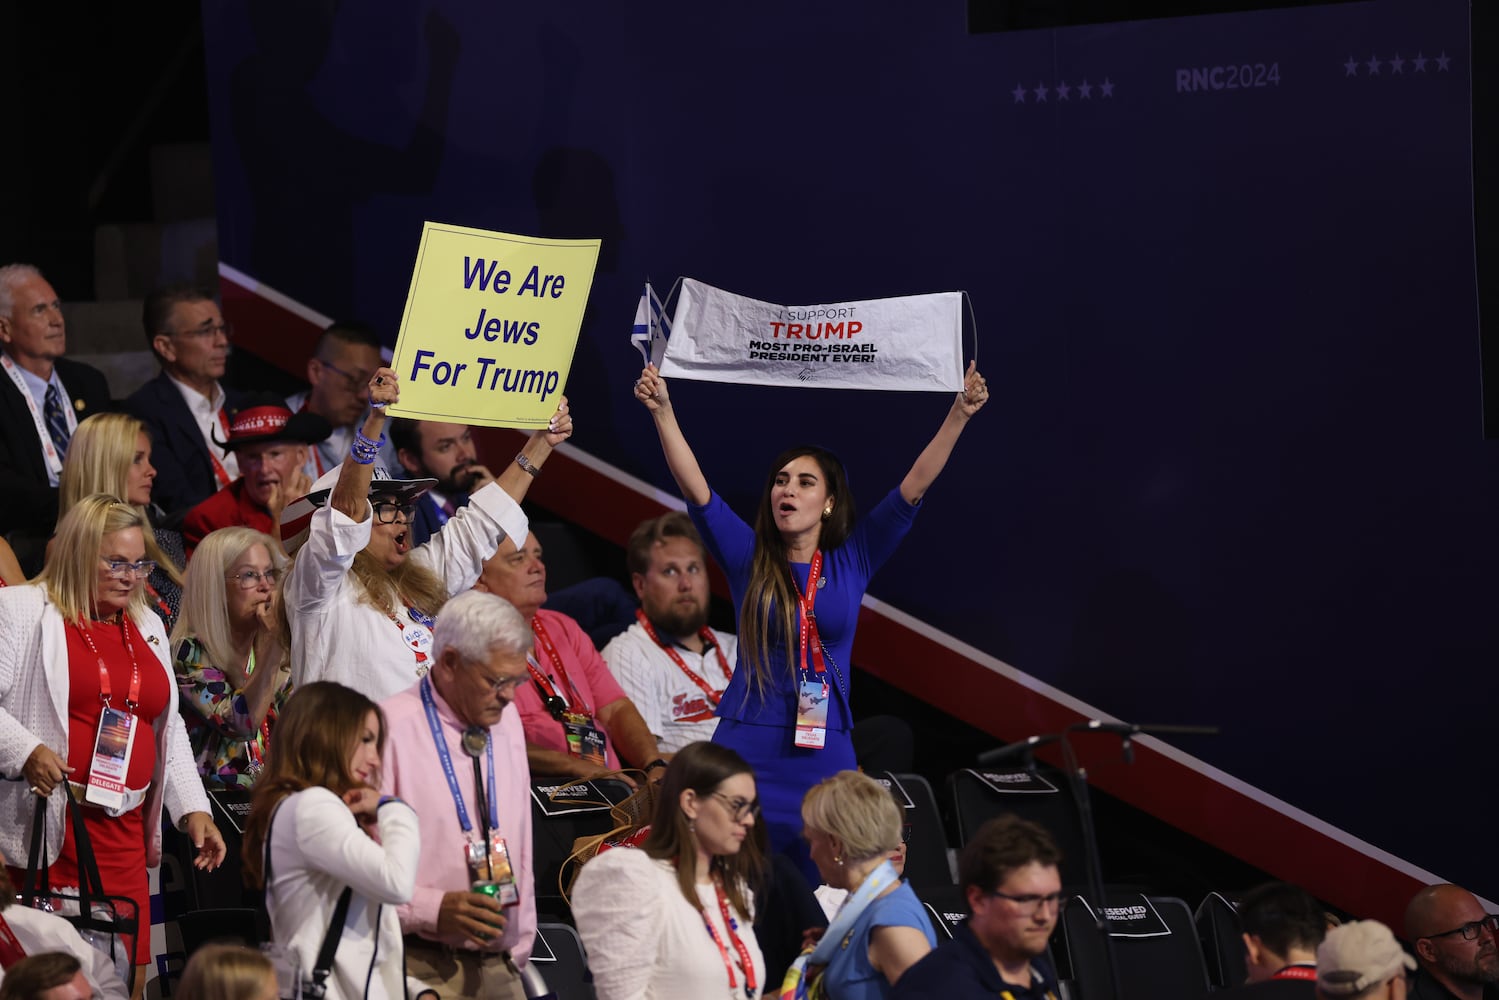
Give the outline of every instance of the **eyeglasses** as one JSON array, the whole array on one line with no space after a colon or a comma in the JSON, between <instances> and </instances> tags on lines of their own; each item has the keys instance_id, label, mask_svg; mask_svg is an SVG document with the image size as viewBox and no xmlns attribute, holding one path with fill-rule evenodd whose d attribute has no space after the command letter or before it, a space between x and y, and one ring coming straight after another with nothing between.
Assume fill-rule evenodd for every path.
<instances>
[{"instance_id":1,"label":"eyeglasses","mask_svg":"<svg viewBox=\"0 0 1499 1000\"><path fill-rule=\"evenodd\" d=\"M522 683L529 678L528 672L499 678L492 678L479 674L480 678L491 688L496 695L502 694L507 686L513 692L516 686Z\"/></svg>"},{"instance_id":2,"label":"eyeglasses","mask_svg":"<svg viewBox=\"0 0 1499 1000\"><path fill-rule=\"evenodd\" d=\"M728 796L726 793L716 791L711 794L722 801L729 810L735 822L741 822L748 817L758 818L761 812L761 805L758 800L748 800Z\"/></svg>"},{"instance_id":3,"label":"eyeglasses","mask_svg":"<svg viewBox=\"0 0 1499 1000\"><path fill-rule=\"evenodd\" d=\"M1422 936L1429 939L1461 934L1462 939L1466 941L1473 941L1479 938L1484 929L1494 932L1499 932L1499 915L1488 915L1481 919L1469 922L1451 930Z\"/></svg>"},{"instance_id":4,"label":"eyeglasses","mask_svg":"<svg viewBox=\"0 0 1499 1000\"><path fill-rule=\"evenodd\" d=\"M234 329L232 323L223 322L215 325L197 327L179 332L173 335L185 338L211 340L221 333L227 341L233 339Z\"/></svg>"},{"instance_id":5,"label":"eyeglasses","mask_svg":"<svg viewBox=\"0 0 1499 1000\"><path fill-rule=\"evenodd\" d=\"M241 590L255 589L259 586L262 580L273 587L281 575L281 570L272 567L262 573L254 570L247 570L237 574L228 575L225 580L236 582Z\"/></svg>"},{"instance_id":6,"label":"eyeglasses","mask_svg":"<svg viewBox=\"0 0 1499 1000\"><path fill-rule=\"evenodd\" d=\"M116 579L144 578L149 576L156 568L156 562L151 560L145 560L137 562L105 559L102 556L100 561L105 563L107 576Z\"/></svg>"},{"instance_id":7,"label":"eyeglasses","mask_svg":"<svg viewBox=\"0 0 1499 1000\"><path fill-rule=\"evenodd\" d=\"M400 504L388 501L377 501L372 504L376 520L380 523L385 524L395 523L399 520L403 520L408 523L414 518L415 504Z\"/></svg>"},{"instance_id":8,"label":"eyeglasses","mask_svg":"<svg viewBox=\"0 0 1499 1000\"><path fill-rule=\"evenodd\" d=\"M321 366L343 377L346 389L352 393L356 394L368 388L368 382L374 373L351 373L343 370L330 362L316 358Z\"/></svg>"},{"instance_id":9,"label":"eyeglasses","mask_svg":"<svg viewBox=\"0 0 1499 1000\"><path fill-rule=\"evenodd\" d=\"M1016 905L1022 915L1031 915L1043 906L1048 908L1059 907L1064 897L1064 893L1060 892L1044 895L1029 894L1019 895L1011 895L995 889L988 894L1006 900Z\"/></svg>"}]
</instances>

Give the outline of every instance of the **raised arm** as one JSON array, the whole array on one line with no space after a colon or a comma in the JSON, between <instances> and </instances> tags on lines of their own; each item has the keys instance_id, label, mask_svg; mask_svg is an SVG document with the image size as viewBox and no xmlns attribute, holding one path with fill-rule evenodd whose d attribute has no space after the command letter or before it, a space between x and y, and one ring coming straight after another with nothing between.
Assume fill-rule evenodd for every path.
<instances>
[{"instance_id":1,"label":"raised arm","mask_svg":"<svg viewBox=\"0 0 1499 1000\"><path fill-rule=\"evenodd\" d=\"M350 455L346 456L337 482L329 499L329 505L344 514L356 523L362 523L369 514L369 488L373 479L374 465L357 462L352 448ZM373 374L369 383L369 396L372 405L362 428L362 435L372 441L378 441L381 437L386 421L385 405L398 402L399 388L397 376L392 369L381 367Z\"/></svg>"},{"instance_id":2,"label":"raised arm","mask_svg":"<svg viewBox=\"0 0 1499 1000\"><path fill-rule=\"evenodd\" d=\"M653 416L668 466L684 498L693 505L700 506L707 504L711 497L711 490L679 425L670 402L666 382L654 365L647 365L635 385L635 395Z\"/></svg>"},{"instance_id":3,"label":"raised arm","mask_svg":"<svg viewBox=\"0 0 1499 1000\"><path fill-rule=\"evenodd\" d=\"M959 437L969 420L988 400L987 382L976 369L976 362L971 362L965 376L963 392L957 395L948 414L936 434L923 450L900 484L900 494L910 505L918 503L943 469Z\"/></svg>"},{"instance_id":4,"label":"raised arm","mask_svg":"<svg viewBox=\"0 0 1499 1000\"><path fill-rule=\"evenodd\" d=\"M556 445L570 437L573 427L567 398L563 396L546 429L533 432L514 461L502 472L495 482L517 503L521 503L531 483Z\"/></svg>"}]
</instances>

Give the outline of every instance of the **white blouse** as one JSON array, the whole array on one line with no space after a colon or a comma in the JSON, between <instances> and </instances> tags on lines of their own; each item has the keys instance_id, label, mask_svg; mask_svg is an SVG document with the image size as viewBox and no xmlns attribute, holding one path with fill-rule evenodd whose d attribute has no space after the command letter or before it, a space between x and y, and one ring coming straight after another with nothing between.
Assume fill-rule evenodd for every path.
<instances>
[{"instance_id":1,"label":"white blouse","mask_svg":"<svg viewBox=\"0 0 1499 1000\"><path fill-rule=\"evenodd\" d=\"M756 990L746 994L746 977L712 885L698 885L700 908L694 908L683 896L673 867L636 849L616 847L597 856L581 869L573 893L573 914L586 950L598 1000L752 1000L765 991L765 963L748 916L731 909L738 937L751 959ZM704 923L705 914L712 923L724 950L723 954ZM736 984L730 987L730 967Z\"/></svg>"}]
</instances>

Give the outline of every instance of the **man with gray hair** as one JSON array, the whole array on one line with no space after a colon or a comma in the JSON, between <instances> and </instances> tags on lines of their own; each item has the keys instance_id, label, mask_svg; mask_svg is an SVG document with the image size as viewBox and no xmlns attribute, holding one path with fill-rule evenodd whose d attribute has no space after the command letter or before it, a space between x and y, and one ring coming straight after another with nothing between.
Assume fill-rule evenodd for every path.
<instances>
[{"instance_id":1,"label":"man with gray hair","mask_svg":"<svg viewBox=\"0 0 1499 1000\"><path fill-rule=\"evenodd\" d=\"M423 848L413 900L400 908L408 973L445 998L471 996L525 998L518 969L528 961L537 923L533 888L530 783L523 729L512 700L517 686L529 679L526 657L533 641L530 625L509 602L486 592L467 591L447 601L435 620L430 673L413 687L382 702L387 724L381 794L399 796L419 815Z\"/></svg>"},{"instance_id":2,"label":"man with gray hair","mask_svg":"<svg viewBox=\"0 0 1499 1000\"><path fill-rule=\"evenodd\" d=\"M1332 998L1366 1000L1407 1000L1407 974L1416 968L1415 960L1405 952L1388 927L1376 920L1351 921L1330 930L1317 949L1317 997L1328 1000Z\"/></svg>"},{"instance_id":3,"label":"man with gray hair","mask_svg":"<svg viewBox=\"0 0 1499 1000\"><path fill-rule=\"evenodd\" d=\"M36 268L23 263L0 266L0 365L5 377L0 378L0 477L9 487L4 527L28 576L40 569L43 548L57 521L58 486L62 465L72 435L81 419L110 408L110 390L103 374L91 366L64 358L66 347L65 323L57 293Z\"/></svg>"}]
</instances>

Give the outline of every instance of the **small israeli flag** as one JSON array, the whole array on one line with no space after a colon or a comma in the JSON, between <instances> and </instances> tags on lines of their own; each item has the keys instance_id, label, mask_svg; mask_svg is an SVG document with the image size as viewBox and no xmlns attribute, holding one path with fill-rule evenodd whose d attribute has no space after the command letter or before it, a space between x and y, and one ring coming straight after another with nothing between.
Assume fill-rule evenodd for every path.
<instances>
[{"instance_id":1,"label":"small israeli flag","mask_svg":"<svg viewBox=\"0 0 1499 1000\"><path fill-rule=\"evenodd\" d=\"M663 312L663 306L648 280L644 287L635 317L631 342L639 349L646 364L659 366L665 351L670 333L670 322Z\"/></svg>"}]
</instances>

